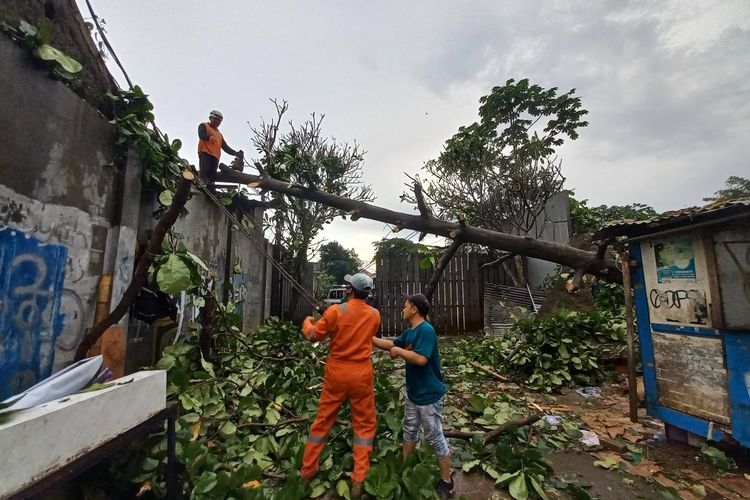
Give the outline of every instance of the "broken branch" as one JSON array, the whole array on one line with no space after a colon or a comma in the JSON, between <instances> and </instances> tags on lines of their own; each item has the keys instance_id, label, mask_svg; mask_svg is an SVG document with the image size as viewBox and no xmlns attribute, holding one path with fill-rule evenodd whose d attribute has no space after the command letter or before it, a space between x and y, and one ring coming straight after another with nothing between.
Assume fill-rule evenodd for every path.
<instances>
[{"instance_id":1,"label":"broken branch","mask_svg":"<svg viewBox=\"0 0 750 500\"><path fill-rule=\"evenodd\" d=\"M447 430L443 432L446 438L454 438L471 440L480 434L482 437L482 444L487 445L506 431L523 426L531 425L541 419L541 413L535 413L519 419L506 422L492 430L484 433Z\"/></svg>"},{"instance_id":2,"label":"broken branch","mask_svg":"<svg viewBox=\"0 0 750 500\"><path fill-rule=\"evenodd\" d=\"M429 207L426 202L422 189L421 183L415 181L414 186L414 193L418 208L422 217L432 217L432 213Z\"/></svg>"},{"instance_id":3,"label":"broken branch","mask_svg":"<svg viewBox=\"0 0 750 500\"><path fill-rule=\"evenodd\" d=\"M473 243L518 254L553 262L599 276L613 282L622 282L622 274L612 259L603 260L597 259L595 252L578 249L568 245L537 239L522 237L469 225L462 227L459 223L446 221L432 217L425 217L395 211L363 202L331 194L327 192L295 185L266 176L262 178L256 175L236 172L229 168L222 168L216 181L247 184L256 181L261 188L318 203L345 211L357 210L361 218L366 218L408 229L429 233L448 238L452 232L456 235L460 234L463 243Z\"/></svg>"},{"instance_id":4,"label":"broken branch","mask_svg":"<svg viewBox=\"0 0 750 500\"><path fill-rule=\"evenodd\" d=\"M470 361L470 364L475 367L480 369L486 373L503 382L508 382L509 380L508 378L503 376L487 367L475 361Z\"/></svg>"},{"instance_id":5,"label":"broken branch","mask_svg":"<svg viewBox=\"0 0 750 500\"><path fill-rule=\"evenodd\" d=\"M446 250L441 256L436 266L430 281L425 289L424 294L430 302L437 287L439 280L448 264L463 243L460 238L452 241L451 245Z\"/></svg>"}]
</instances>

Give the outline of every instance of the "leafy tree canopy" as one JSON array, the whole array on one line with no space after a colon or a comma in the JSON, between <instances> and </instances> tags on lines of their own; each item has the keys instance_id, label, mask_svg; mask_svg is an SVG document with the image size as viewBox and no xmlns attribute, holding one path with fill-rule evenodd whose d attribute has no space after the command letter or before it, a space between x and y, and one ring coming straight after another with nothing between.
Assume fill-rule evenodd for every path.
<instances>
[{"instance_id":1,"label":"leafy tree canopy","mask_svg":"<svg viewBox=\"0 0 750 500\"><path fill-rule=\"evenodd\" d=\"M460 127L457 133L446 141L443 151L437 159L427 162L424 169L429 176L425 182L426 192L439 216L454 219L460 214L471 224L502 231L528 234L548 199L561 190L564 179L560 172L561 162L554 153L565 139L576 140L579 129L589 124L582 118L587 114L574 90L558 95L558 88L545 89L524 79L519 81L511 79L480 99L479 121L467 126ZM413 202L413 197L405 193L403 198Z\"/></svg>"},{"instance_id":2,"label":"leafy tree canopy","mask_svg":"<svg viewBox=\"0 0 750 500\"><path fill-rule=\"evenodd\" d=\"M354 249L345 249L339 242L332 241L321 246L320 251L320 271L332 277L335 283L343 283L344 275L355 273L363 265Z\"/></svg>"},{"instance_id":3,"label":"leafy tree canopy","mask_svg":"<svg viewBox=\"0 0 750 500\"><path fill-rule=\"evenodd\" d=\"M594 207L589 207L586 199L578 200L572 196L571 191L570 206L570 210L574 234L593 234L609 222L623 220L645 220L660 215L651 206L640 203L636 203L621 206L615 205L610 206L606 205L601 205Z\"/></svg>"},{"instance_id":4,"label":"leafy tree canopy","mask_svg":"<svg viewBox=\"0 0 750 500\"><path fill-rule=\"evenodd\" d=\"M704 198L703 201L710 203L732 200L750 198L750 179L737 176L730 176L725 183L725 188L716 191L713 196Z\"/></svg>"}]
</instances>

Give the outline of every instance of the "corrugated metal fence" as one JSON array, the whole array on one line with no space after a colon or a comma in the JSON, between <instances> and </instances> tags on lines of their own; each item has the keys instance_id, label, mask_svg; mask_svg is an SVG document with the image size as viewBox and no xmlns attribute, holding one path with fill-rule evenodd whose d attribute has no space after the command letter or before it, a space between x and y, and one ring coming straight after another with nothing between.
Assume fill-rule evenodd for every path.
<instances>
[{"instance_id":1,"label":"corrugated metal fence","mask_svg":"<svg viewBox=\"0 0 750 500\"><path fill-rule=\"evenodd\" d=\"M511 314L518 316L524 315L524 311L529 314L537 311L546 297L543 291L532 290L527 287L519 287L485 282L483 291L484 301L483 300L484 331L489 334L502 336L508 331L515 321Z\"/></svg>"},{"instance_id":2,"label":"corrugated metal fence","mask_svg":"<svg viewBox=\"0 0 750 500\"><path fill-rule=\"evenodd\" d=\"M459 254L452 259L442 276L432 300L432 311L429 319L439 334L458 334L481 331L483 327L483 297L484 283L506 284L506 276L501 266L490 266L482 269L482 264L490 260L487 256L479 254ZM381 332L386 336L400 334L406 326L401 317L404 295L422 292L429 282L433 272L432 269L419 269L420 256L416 254L412 255L386 256L378 254L376 258L377 271L376 286L378 305L381 315Z\"/></svg>"}]
</instances>

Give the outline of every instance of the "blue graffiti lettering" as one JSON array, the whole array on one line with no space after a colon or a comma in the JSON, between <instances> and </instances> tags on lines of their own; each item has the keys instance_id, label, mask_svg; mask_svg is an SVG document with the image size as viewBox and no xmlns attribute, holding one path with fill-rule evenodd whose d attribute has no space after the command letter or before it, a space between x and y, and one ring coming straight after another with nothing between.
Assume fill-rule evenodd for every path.
<instances>
[{"instance_id":1,"label":"blue graffiti lettering","mask_svg":"<svg viewBox=\"0 0 750 500\"><path fill-rule=\"evenodd\" d=\"M0 345L0 400L27 388L50 374L54 357L54 346L63 324L60 308L67 257L67 247L53 244L42 244L35 238L15 230L3 229L0 233L0 330L3 339Z\"/></svg>"}]
</instances>

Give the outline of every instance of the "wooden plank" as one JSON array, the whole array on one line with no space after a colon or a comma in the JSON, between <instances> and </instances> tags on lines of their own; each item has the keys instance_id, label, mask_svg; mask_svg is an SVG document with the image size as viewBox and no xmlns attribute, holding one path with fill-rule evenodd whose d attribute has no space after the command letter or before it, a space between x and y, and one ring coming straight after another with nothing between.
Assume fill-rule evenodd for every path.
<instances>
[{"instance_id":1,"label":"wooden plank","mask_svg":"<svg viewBox=\"0 0 750 500\"><path fill-rule=\"evenodd\" d=\"M480 265L481 261L479 255L471 254L469 261L467 283L467 297L469 310L467 312L467 326L470 331L478 330L482 328L483 324L483 318L482 297L483 293L482 286L482 281L480 278Z\"/></svg>"},{"instance_id":2,"label":"wooden plank","mask_svg":"<svg viewBox=\"0 0 750 500\"><path fill-rule=\"evenodd\" d=\"M460 255L458 260L454 260L452 267L451 280L450 284L451 288L451 299L452 305L451 309L452 327L452 333L457 334L462 333L462 326L459 315L460 304L459 297L459 291L460 277L461 259L464 257Z\"/></svg>"},{"instance_id":3,"label":"wooden plank","mask_svg":"<svg viewBox=\"0 0 750 500\"><path fill-rule=\"evenodd\" d=\"M630 257L628 252L622 252L623 270L623 279L625 312L627 335L627 364L629 395L629 415L631 422L635 423L639 420L637 413L638 409L637 386L635 368L635 350L634 346L635 342L632 293L632 288L630 268Z\"/></svg>"},{"instance_id":4,"label":"wooden plank","mask_svg":"<svg viewBox=\"0 0 750 500\"><path fill-rule=\"evenodd\" d=\"M657 375L657 388L660 403L667 407L722 424L729 424L729 399L727 385L727 373L723 365L723 347L721 338L700 337L678 334L668 334L652 332L652 338Z\"/></svg>"}]
</instances>

